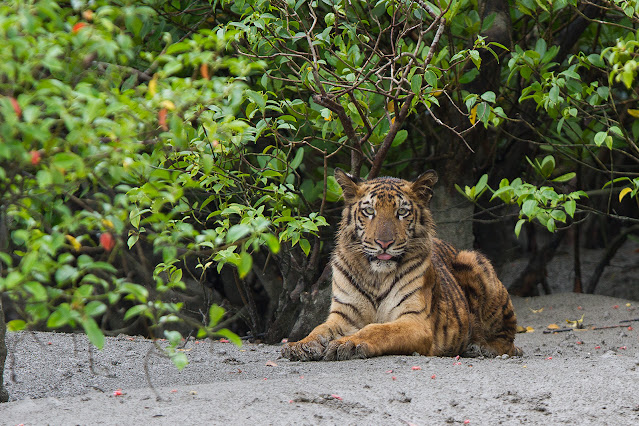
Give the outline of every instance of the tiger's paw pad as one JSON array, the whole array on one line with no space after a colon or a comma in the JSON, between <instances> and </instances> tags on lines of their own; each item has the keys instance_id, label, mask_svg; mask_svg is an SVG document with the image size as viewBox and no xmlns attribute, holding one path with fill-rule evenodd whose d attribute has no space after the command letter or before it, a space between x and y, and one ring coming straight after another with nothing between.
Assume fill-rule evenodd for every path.
<instances>
[{"instance_id":1,"label":"tiger's paw pad","mask_svg":"<svg viewBox=\"0 0 639 426\"><path fill-rule=\"evenodd\" d=\"M313 340L306 342L298 342L288 343L282 347L281 352L282 357L286 358L292 361L313 361L322 359L326 347L319 340Z\"/></svg>"},{"instance_id":2,"label":"tiger's paw pad","mask_svg":"<svg viewBox=\"0 0 639 426\"><path fill-rule=\"evenodd\" d=\"M344 341L336 340L329 344L324 355L324 360L331 361L336 361L367 358L370 352L367 344L363 343L356 345L353 341L349 340Z\"/></svg>"}]
</instances>

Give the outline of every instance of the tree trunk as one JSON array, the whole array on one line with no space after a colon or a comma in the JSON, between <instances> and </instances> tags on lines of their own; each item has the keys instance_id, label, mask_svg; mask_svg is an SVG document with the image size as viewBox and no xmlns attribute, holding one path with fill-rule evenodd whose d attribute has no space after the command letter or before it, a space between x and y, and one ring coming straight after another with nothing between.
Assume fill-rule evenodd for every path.
<instances>
[{"instance_id":1,"label":"tree trunk","mask_svg":"<svg viewBox=\"0 0 639 426\"><path fill-rule=\"evenodd\" d=\"M512 295L526 297L536 296L540 295L538 287L540 283L546 295L551 293L547 280L547 265L553 258L559 245L566 233L560 232L552 237L551 241L544 245L541 249L534 252L526 267L519 276L508 288L508 292Z\"/></svg>"},{"instance_id":2,"label":"tree trunk","mask_svg":"<svg viewBox=\"0 0 639 426\"><path fill-rule=\"evenodd\" d=\"M3 380L4 376L4 367L7 354L7 350L5 341L6 325L4 319L4 313L2 309L2 303L0 299L0 402L4 402L8 401L9 396L7 390L5 389Z\"/></svg>"}]
</instances>

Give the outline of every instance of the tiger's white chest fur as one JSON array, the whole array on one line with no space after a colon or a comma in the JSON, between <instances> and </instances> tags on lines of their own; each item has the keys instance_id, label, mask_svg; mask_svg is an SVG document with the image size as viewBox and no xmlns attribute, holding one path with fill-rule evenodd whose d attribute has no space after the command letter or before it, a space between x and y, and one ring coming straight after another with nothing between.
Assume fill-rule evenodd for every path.
<instances>
[{"instance_id":1,"label":"tiger's white chest fur","mask_svg":"<svg viewBox=\"0 0 639 426\"><path fill-rule=\"evenodd\" d=\"M428 254L424 254L424 258L414 258L405 264L400 264L389 273L380 273L371 268L363 271L357 267L346 271L343 266L334 265L333 270L334 281L333 292L334 296L341 303L346 303L352 305L358 314L360 327L374 323L385 323L394 321L400 317L405 310L407 305L416 311L424 310L425 302L424 273L431 265ZM352 291L353 284L360 291Z\"/></svg>"}]
</instances>

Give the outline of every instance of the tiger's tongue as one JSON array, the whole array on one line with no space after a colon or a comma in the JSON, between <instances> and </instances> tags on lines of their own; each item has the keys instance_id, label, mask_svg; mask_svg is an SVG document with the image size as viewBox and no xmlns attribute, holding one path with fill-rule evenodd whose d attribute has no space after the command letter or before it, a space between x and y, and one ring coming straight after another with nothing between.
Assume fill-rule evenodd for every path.
<instances>
[{"instance_id":1,"label":"tiger's tongue","mask_svg":"<svg viewBox=\"0 0 639 426\"><path fill-rule=\"evenodd\" d=\"M387 253L383 253L378 255L377 254L377 258L381 260L390 260L392 257L393 256Z\"/></svg>"}]
</instances>

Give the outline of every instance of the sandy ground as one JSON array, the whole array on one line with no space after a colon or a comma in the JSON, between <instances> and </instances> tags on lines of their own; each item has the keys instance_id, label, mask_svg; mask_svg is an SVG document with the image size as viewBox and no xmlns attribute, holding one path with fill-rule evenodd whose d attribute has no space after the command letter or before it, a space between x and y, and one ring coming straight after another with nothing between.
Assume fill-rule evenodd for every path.
<instances>
[{"instance_id":1,"label":"sandy ground","mask_svg":"<svg viewBox=\"0 0 639 426\"><path fill-rule=\"evenodd\" d=\"M433 358L418 356L389 356L365 360L300 363L279 358L279 346L246 344L241 348L222 342L188 341L184 349L191 363L180 372L167 360L154 352L152 343L141 338L125 337L109 338L103 351L90 351L85 336L58 333L8 334L9 357L5 373L5 382L11 395L11 401L0 406L0 425L73 424L396 424L403 425L471 424L600 424L623 425L639 424L639 321L619 322L639 318L639 302L602 296L558 294L525 299L513 298L520 324L535 331L518 334L515 342L526 351L524 357L507 359ZM552 323L564 328L567 319L578 320L583 314L584 329L545 334L546 327ZM153 389L149 386L145 373L145 358L150 373Z\"/></svg>"}]
</instances>

